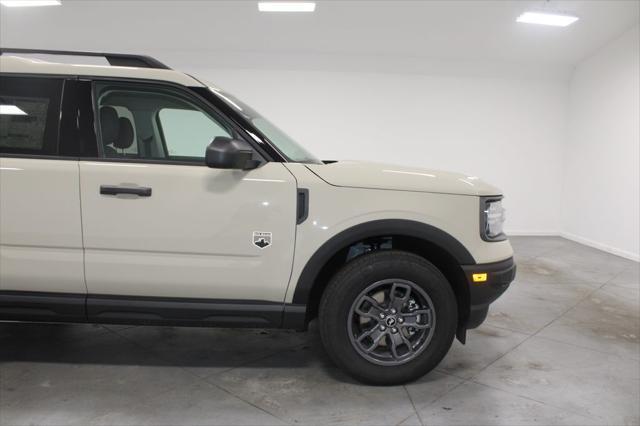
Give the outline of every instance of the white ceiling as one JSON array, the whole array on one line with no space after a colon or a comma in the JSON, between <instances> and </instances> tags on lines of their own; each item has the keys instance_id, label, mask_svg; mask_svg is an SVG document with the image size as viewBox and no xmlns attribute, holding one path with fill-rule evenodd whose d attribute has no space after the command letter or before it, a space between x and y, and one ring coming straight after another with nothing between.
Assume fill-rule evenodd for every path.
<instances>
[{"instance_id":1,"label":"white ceiling","mask_svg":"<svg viewBox=\"0 0 640 426\"><path fill-rule=\"evenodd\" d=\"M4 47L15 47L130 52L151 54L172 65L194 69L223 67L236 68L362 70L388 72L467 72L492 74L517 72L543 76L565 76L577 62L640 21L640 0L532 1L319 1L315 13L288 14L258 13L256 1L63 1L62 7L24 8L0 7L0 44ZM541 7L553 8L577 14L581 19L574 25L564 28L538 26L515 23L515 18L523 11Z\"/></svg>"}]
</instances>

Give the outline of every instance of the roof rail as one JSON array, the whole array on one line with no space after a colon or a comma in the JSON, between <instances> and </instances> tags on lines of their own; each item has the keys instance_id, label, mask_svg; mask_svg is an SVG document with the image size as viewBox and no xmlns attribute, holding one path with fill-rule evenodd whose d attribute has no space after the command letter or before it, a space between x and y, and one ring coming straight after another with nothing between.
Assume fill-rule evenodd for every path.
<instances>
[{"instance_id":1,"label":"roof rail","mask_svg":"<svg viewBox=\"0 0 640 426\"><path fill-rule=\"evenodd\" d=\"M154 58L148 56L131 54L107 53L50 50L36 49L4 48L0 48L0 55L9 53L26 54L40 54L57 55L80 56L103 57L108 61L111 66L122 66L148 68L161 69L172 69Z\"/></svg>"}]
</instances>

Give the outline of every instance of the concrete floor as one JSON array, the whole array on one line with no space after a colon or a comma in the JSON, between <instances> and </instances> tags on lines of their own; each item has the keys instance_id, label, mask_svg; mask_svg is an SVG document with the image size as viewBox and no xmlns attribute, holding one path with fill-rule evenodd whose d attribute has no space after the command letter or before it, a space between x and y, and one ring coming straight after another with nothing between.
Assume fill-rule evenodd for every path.
<instances>
[{"instance_id":1,"label":"concrete floor","mask_svg":"<svg viewBox=\"0 0 640 426\"><path fill-rule=\"evenodd\" d=\"M516 281L504 296L492 306L487 323L470 333L466 347L456 342L438 369L416 382L405 386L384 388L359 385L334 367L327 359L316 332L302 333L277 331L71 325L0 324L0 425L80 425L261 424L322 424L331 423L389 425L446 424L638 424L640 420L640 343L639 264L558 238L524 237L512 239L520 270Z\"/></svg>"}]
</instances>

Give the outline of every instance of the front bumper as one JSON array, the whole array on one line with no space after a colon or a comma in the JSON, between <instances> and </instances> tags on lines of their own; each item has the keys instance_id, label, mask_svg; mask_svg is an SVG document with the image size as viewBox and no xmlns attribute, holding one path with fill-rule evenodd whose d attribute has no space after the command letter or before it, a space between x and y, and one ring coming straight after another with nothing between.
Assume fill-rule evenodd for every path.
<instances>
[{"instance_id":1,"label":"front bumper","mask_svg":"<svg viewBox=\"0 0 640 426\"><path fill-rule=\"evenodd\" d=\"M469 291L469 315L464 328L469 329L478 327L486 318L488 311L489 305L499 297L509 286L514 279L516 274L516 266L512 257L500 262L462 266L466 278ZM486 280L478 282L474 282L474 275L481 274L486 274Z\"/></svg>"}]
</instances>

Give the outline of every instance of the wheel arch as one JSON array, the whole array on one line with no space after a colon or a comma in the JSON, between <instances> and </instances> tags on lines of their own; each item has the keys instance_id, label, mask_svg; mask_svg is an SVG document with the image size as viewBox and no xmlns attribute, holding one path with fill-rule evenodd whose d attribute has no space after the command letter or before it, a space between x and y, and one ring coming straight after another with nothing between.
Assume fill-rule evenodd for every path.
<instances>
[{"instance_id":1,"label":"wheel arch","mask_svg":"<svg viewBox=\"0 0 640 426\"><path fill-rule=\"evenodd\" d=\"M469 306L469 292L461 265L471 265L476 263L470 252L455 238L443 230L427 224L411 220L385 219L358 224L337 234L322 245L307 262L298 279L292 301L294 305L305 306L305 325L317 316L320 299L330 279L337 270L356 256L349 257L351 249L359 244L369 244L377 248L361 253L385 249L380 247L381 240L390 241L391 248L407 251L421 256L438 267L450 283L456 296L459 308L459 324L465 324L468 316Z\"/></svg>"}]
</instances>

